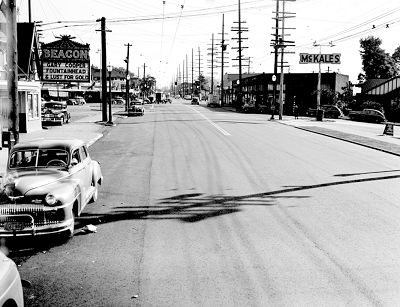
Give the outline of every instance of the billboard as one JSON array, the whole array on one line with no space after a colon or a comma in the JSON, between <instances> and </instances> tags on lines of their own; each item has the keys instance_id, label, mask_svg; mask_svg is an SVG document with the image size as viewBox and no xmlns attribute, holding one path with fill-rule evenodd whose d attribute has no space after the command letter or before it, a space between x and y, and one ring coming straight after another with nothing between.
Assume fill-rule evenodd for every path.
<instances>
[{"instance_id":1,"label":"billboard","mask_svg":"<svg viewBox=\"0 0 400 307\"><path fill-rule=\"evenodd\" d=\"M90 82L90 58L89 51L90 49L89 44L81 44L71 40L70 36L62 36L60 40L46 44L42 44L41 51L41 57L43 72L42 82Z\"/></svg>"}]
</instances>

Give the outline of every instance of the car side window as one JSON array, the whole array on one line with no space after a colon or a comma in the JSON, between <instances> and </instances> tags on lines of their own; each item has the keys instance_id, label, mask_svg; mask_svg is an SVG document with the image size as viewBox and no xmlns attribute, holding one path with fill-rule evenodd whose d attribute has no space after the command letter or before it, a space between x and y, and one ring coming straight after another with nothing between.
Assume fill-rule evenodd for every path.
<instances>
[{"instance_id":1,"label":"car side window","mask_svg":"<svg viewBox=\"0 0 400 307\"><path fill-rule=\"evenodd\" d=\"M81 149L81 153L82 161L86 159L88 155L87 156L87 152L85 146L82 146Z\"/></svg>"},{"instance_id":2,"label":"car side window","mask_svg":"<svg viewBox=\"0 0 400 307\"><path fill-rule=\"evenodd\" d=\"M72 159L76 159L78 162L79 164L81 161L81 156L80 158L79 148L77 149L75 149L72 154Z\"/></svg>"}]
</instances>

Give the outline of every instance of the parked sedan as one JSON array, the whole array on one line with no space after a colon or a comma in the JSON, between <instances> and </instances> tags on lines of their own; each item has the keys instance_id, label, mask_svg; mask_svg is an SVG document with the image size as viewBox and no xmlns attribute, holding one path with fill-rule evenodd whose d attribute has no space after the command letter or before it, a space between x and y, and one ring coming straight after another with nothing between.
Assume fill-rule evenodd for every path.
<instances>
[{"instance_id":1,"label":"parked sedan","mask_svg":"<svg viewBox=\"0 0 400 307\"><path fill-rule=\"evenodd\" d=\"M67 102L65 101L49 101L51 102L46 102L43 104L42 113L42 124L45 125L52 124L56 124L63 125L64 123L68 123L71 117L70 113L67 108Z\"/></svg>"},{"instance_id":2,"label":"parked sedan","mask_svg":"<svg viewBox=\"0 0 400 307\"><path fill-rule=\"evenodd\" d=\"M112 100L112 104L116 104L125 105L125 100L122 98L117 98Z\"/></svg>"},{"instance_id":3,"label":"parked sedan","mask_svg":"<svg viewBox=\"0 0 400 307\"><path fill-rule=\"evenodd\" d=\"M23 291L21 279L16 264L2 252L0 252L0 306L5 307L23 307L24 305Z\"/></svg>"},{"instance_id":4,"label":"parked sedan","mask_svg":"<svg viewBox=\"0 0 400 307\"><path fill-rule=\"evenodd\" d=\"M324 113L324 117L327 118L336 118L336 119L343 116L343 112L336 106L331 105L329 106L323 106Z\"/></svg>"},{"instance_id":5,"label":"parked sedan","mask_svg":"<svg viewBox=\"0 0 400 307\"><path fill-rule=\"evenodd\" d=\"M142 106L142 101L138 100L132 100L128 108L128 116L132 115L136 115L143 116L145 111L143 104Z\"/></svg>"},{"instance_id":6,"label":"parked sedan","mask_svg":"<svg viewBox=\"0 0 400 307\"><path fill-rule=\"evenodd\" d=\"M100 164L90 157L86 143L78 139L50 138L41 138L19 143L11 149L7 165L6 172L2 177L0 199L0 237L25 236L53 234L63 234L67 239L74 234L75 217L80 215L89 202L95 202L98 197L98 188L103 180Z\"/></svg>"}]
</instances>

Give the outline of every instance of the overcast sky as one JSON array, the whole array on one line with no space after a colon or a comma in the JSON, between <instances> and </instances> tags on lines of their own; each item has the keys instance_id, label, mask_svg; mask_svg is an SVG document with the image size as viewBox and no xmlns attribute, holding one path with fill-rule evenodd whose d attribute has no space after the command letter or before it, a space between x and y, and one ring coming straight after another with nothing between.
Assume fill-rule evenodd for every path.
<instances>
[{"instance_id":1,"label":"overcast sky","mask_svg":"<svg viewBox=\"0 0 400 307\"><path fill-rule=\"evenodd\" d=\"M59 0L32 0L32 21L43 21L41 41L46 43L57 40L59 35L71 35L77 42L90 44L91 64L100 66L100 56L101 40L99 18L105 17L107 29L107 63L117 67L126 67L124 60L127 54L127 43L131 44L129 70L143 77L143 66L146 65L146 74L154 76L159 84L168 85L177 78L179 68L182 74L184 63L189 65L189 82L192 74L192 51L193 49L194 79L198 74L199 60L204 75L210 76L212 37L216 48L222 37L222 21L224 16L224 33L228 44L225 73L238 73L237 48L237 33L231 29L238 26L238 0ZM359 40L370 35L381 38L383 42L381 47L391 54L400 44L400 0L298 0L285 2L286 12L295 17L286 19L286 40L295 41L295 46L286 49L293 52L284 56L289 67L284 70L296 73L318 71L318 64L299 64L299 53L319 53L319 47L313 47L313 43L322 44L321 53L341 53L341 64L321 65L323 71L336 71L349 76L352 82L356 82L358 74L362 72L360 53ZM250 67L244 66L243 73L272 73L274 65L273 49L270 45L275 24L276 0L240 0L242 26L248 28L248 32L243 33L243 58L249 58ZM16 1L19 8L18 22L27 22L29 18L27 0ZM217 68L215 78L220 79L220 68ZM332 41L333 47L326 46Z\"/></svg>"}]
</instances>

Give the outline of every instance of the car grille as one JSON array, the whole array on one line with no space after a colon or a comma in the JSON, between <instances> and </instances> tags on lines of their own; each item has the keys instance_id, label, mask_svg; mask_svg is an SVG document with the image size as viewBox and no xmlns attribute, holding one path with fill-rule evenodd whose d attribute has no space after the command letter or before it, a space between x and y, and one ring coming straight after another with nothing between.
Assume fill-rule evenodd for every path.
<instances>
[{"instance_id":1,"label":"car grille","mask_svg":"<svg viewBox=\"0 0 400 307\"><path fill-rule=\"evenodd\" d=\"M32 226L32 217L36 227L41 226L51 225L59 223L63 220L65 216L63 210L45 210L45 205L20 205L9 204L5 205L0 205L0 227L4 227L4 224L8 222L23 222L27 227Z\"/></svg>"}]
</instances>

